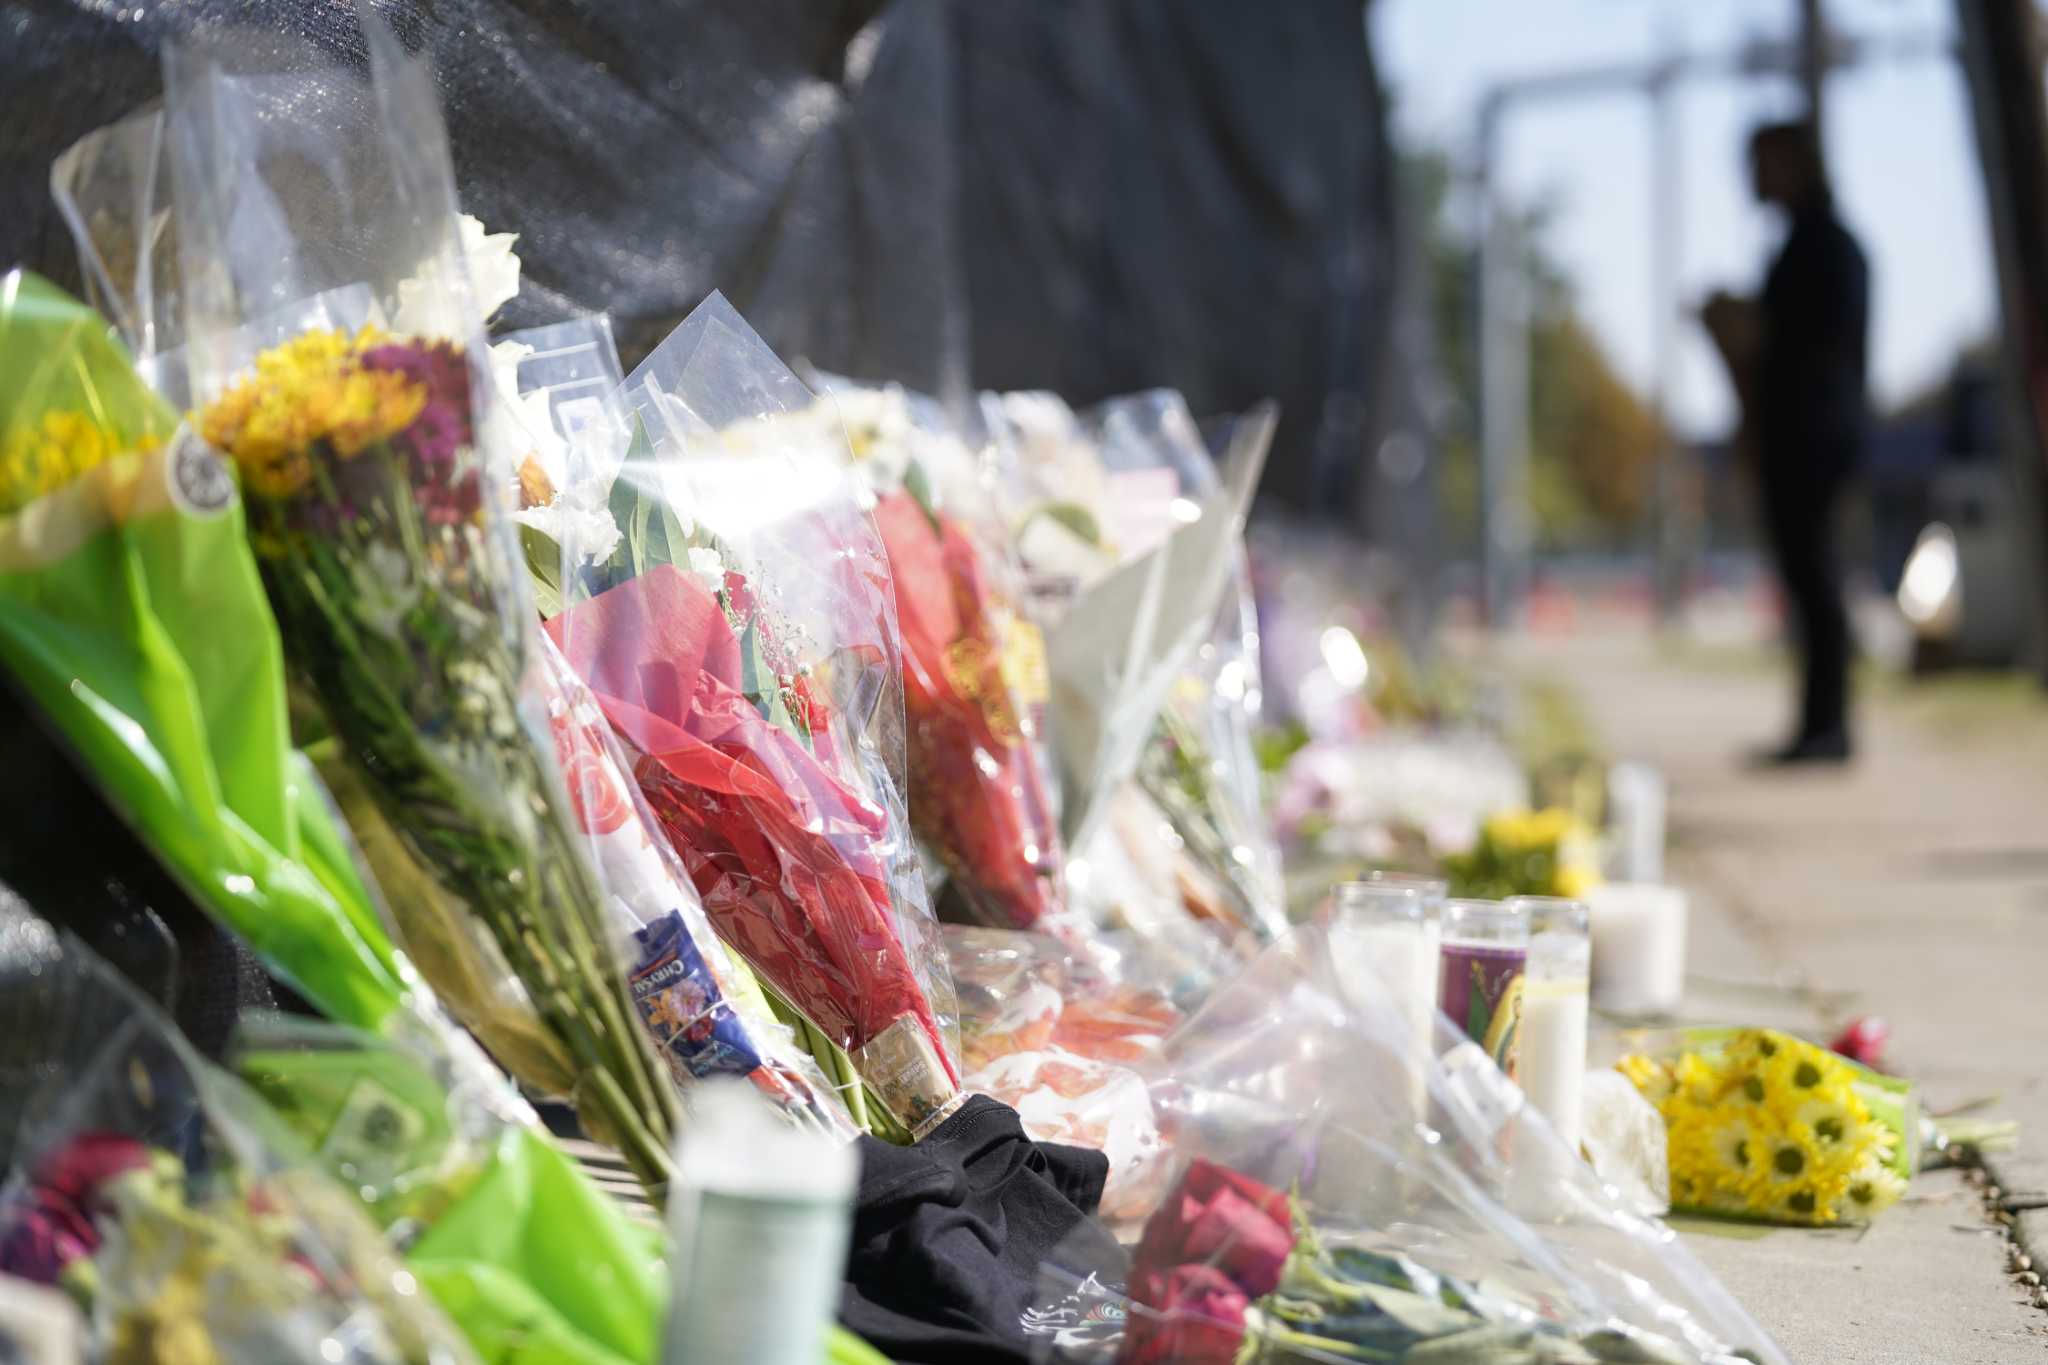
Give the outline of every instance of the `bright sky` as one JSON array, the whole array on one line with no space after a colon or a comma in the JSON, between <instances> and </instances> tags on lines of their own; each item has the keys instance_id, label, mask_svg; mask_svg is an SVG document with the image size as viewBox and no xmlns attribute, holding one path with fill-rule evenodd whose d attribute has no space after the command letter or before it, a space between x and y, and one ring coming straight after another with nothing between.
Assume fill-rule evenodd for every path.
<instances>
[{"instance_id":1,"label":"bright sky","mask_svg":"<svg viewBox=\"0 0 2048 1365\"><path fill-rule=\"evenodd\" d=\"M1861 238L1873 264L1872 380L1881 404L1945 375L1958 346L1988 331L1995 322L1995 289L1981 184L1961 73L1951 61L1923 57L1851 68L1831 77L1826 118L1831 173L1845 218ZM1730 53L1755 37L1789 37L1796 0L1378 0L1371 8L1377 55L1394 101L1397 134L1409 146L1437 146L1469 159L1477 99L1496 80L1587 65L1649 59L1672 37L1686 52ZM1503 128L1503 183L1518 202L1555 204L1549 246L1577 282L1581 305L1626 376L1647 386L1652 360L1650 217L1651 126L1646 99L1627 95L1580 97L1520 106ZM1742 157L1745 134L1757 121L1799 112L1797 92L1787 80L1695 80L1677 101L1684 203L1679 296L1689 304L1717 286L1753 289L1777 236L1771 217L1749 199ZM1709 436L1729 425L1733 401L1702 333L1684 325L1675 413L1687 434ZM1954 34L1951 0L1826 0L1834 27L1856 34Z\"/></svg>"}]
</instances>

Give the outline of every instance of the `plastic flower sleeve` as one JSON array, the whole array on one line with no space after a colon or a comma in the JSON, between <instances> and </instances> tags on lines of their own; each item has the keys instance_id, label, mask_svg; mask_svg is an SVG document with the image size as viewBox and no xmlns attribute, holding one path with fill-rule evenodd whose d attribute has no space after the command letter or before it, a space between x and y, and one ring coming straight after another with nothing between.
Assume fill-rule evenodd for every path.
<instances>
[{"instance_id":1,"label":"plastic flower sleeve","mask_svg":"<svg viewBox=\"0 0 2048 1365\"><path fill-rule=\"evenodd\" d=\"M693 886L636 785L601 708L550 640L543 637L546 701L559 761L577 820L603 883L636 1012L675 1082L685 1088L718 1075L747 1080L789 1120L841 1139L854 1136L845 1111L811 1056L797 1048L788 1030L775 1019L750 970L733 959L713 933Z\"/></svg>"},{"instance_id":2,"label":"plastic flower sleeve","mask_svg":"<svg viewBox=\"0 0 2048 1365\"><path fill-rule=\"evenodd\" d=\"M663 1282L653 1238L551 1141L503 1077L461 1065L430 1038L407 1036L385 1041L310 1021L271 1016L245 1025L234 1060L237 1071L310 1148L321 1164L361 1200L427 1290L444 1304L479 1354L494 1361L528 1353L574 1365L616 1365L655 1358ZM557 1254L564 1243L576 1247L572 1258Z\"/></svg>"},{"instance_id":3,"label":"plastic flower sleeve","mask_svg":"<svg viewBox=\"0 0 2048 1365\"><path fill-rule=\"evenodd\" d=\"M848 471L840 428L790 421L813 406L812 395L716 295L668 338L628 380L635 442L612 484L610 504L624 539L608 561L564 568L569 607L547 627L614 725L646 797L695 883L715 929L828 1047L843 1050L899 1136L938 1122L958 1094L949 981L902 803L901 657L886 555Z\"/></svg>"},{"instance_id":4,"label":"plastic flower sleeve","mask_svg":"<svg viewBox=\"0 0 2048 1365\"><path fill-rule=\"evenodd\" d=\"M642 797L600 707L551 640L538 640L544 666L535 674L572 805L601 881L637 1013L676 1083L686 1089L717 1074L747 1079L790 1120L847 1139L854 1131L821 1071L774 1016L754 976L714 936L692 884ZM519 463L520 530L544 618L559 613L562 567L610 557L620 538L606 499L625 449L626 428L620 372L607 318L593 316L506 336L492 348L501 394L509 390L520 416L518 436L533 447Z\"/></svg>"},{"instance_id":5,"label":"plastic flower sleeve","mask_svg":"<svg viewBox=\"0 0 2048 1365\"><path fill-rule=\"evenodd\" d=\"M1304 926L1273 946L1167 1042L1152 1070L1154 1104L1182 1165L1169 1194L1151 1215L1128 1262L1063 1249L1046 1263L1040 1316L1057 1360L1227 1362L1243 1350L1306 1359L1562 1360L1783 1363L1784 1355L1662 1224L1638 1215L1563 1144L1497 1068L1441 1018L1431 1056L1421 1056L1388 993L1355 973L1338 981L1324 929ZM1130 1314L1122 1329L1089 1329L1121 1304Z\"/></svg>"},{"instance_id":6,"label":"plastic flower sleeve","mask_svg":"<svg viewBox=\"0 0 2048 1365\"><path fill-rule=\"evenodd\" d=\"M1042 740L1046 690L1043 635L1021 612L1021 590L1002 550L999 522L975 452L945 424L936 404L893 387L877 389L831 380L830 400L845 424L853 466L876 500L875 520L891 562L898 625L902 631L910 810L914 830L934 853L966 912L979 922L1015 929L1045 928L1079 938L1079 927L1064 923L1060 837Z\"/></svg>"},{"instance_id":7,"label":"plastic flower sleeve","mask_svg":"<svg viewBox=\"0 0 2048 1365\"><path fill-rule=\"evenodd\" d=\"M1112 1223L1144 1214L1162 1194L1166 1152L1139 1065L1154 1053L1183 1016L1165 996L1136 982L1136 963L1119 963L1120 971L1106 971L1045 934L947 925L946 942L960 1004L966 1087L1012 1106L1032 1139L1081 1145L1102 1151L1111 1163L1100 1211Z\"/></svg>"},{"instance_id":8,"label":"plastic flower sleeve","mask_svg":"<svg viewBox=\"0 0 2048 1365\"><path fill-rule=\"evenodd\" d=\"M110 320L143 364L177 345L181 327L177 246L164 144L165 124L162 109L153 107L88 134L56 157L51 169L51 192L78 248L88 300Z\"/></svg>"},{"instance_id":9,"label":"plastic flower sleeve","mask_svg":"<svg viewBox=\"0 0 2048 1365\"><path fill-rule=\"evenodd\" d=\"M1138 780L1169 820L1183 847L1222 889L1230 916L1261 940L1269 941L1286 929L1285 896L1277 844L1266 820L1252 736L1261 708L1259 629L1244 546L1241 539L1231 549L1231 568L1207 634L1169 688L1137 766ZM1173 520L1176 500L1209 498L1220 486L1215 463L1179 393L1154 391L1109 401L1081 415L1080 423L1095 436L1109 479L1131 489L1134 506L1149 510L1124 512L1142 538L1148 525ZM1232 448L1246 441L1262 447L1271 440L1271 421L1254 413L1228 423L1216 455L1230 460Z\"/></svg>"},{"instance_id":10,"label":"plastic flower sleeve","mask_svg":"<svg viewBox=\"0 0 2048 1365\"><path fill-rule=\"evenodd\" d=\"M370 57L368 79L308 44L246 33L206 33L166 46L166 119L180 243L188 359L200 435L238 468L253 547L293 671L318 696L325 718L408 849L488 930L545 1024L576 1064L578 1108L590 1130L617 1144L656 1197L665 1185L676 1101L634 1019L600 899L554 765L546 719L521 706L532 613L496 485L485 476L478 438L490 387L478 348L482 315L468 287L445 140L424 63L407 60L379 19L363 24Z\"/></svg>"},{"instance_id":11,"label":"plastic flower sleeve","mask_svg":"<svg viewBox=\"0 0 2048 1365\"><path fill-rule=\"evenodd\" d=\"M175 439L177 417L146 387L100 317L35 276L0 276L0 603L0 659L68 741L95 783L201 905L241 936L295 989L337 1019L374 1030L402 1006L408 979L346 854L323 856L339 842L317 782L289 745L279 636L244 536L244 512L219 464L193 443Z\"/></svg>"},{"instance_id":12,"label":"plastic flower sleeve","mask_svg":"<svg viewBox=\"0 0 2048 1365\"><path fill-rule=\"evenodd\" d=\"M31 989L46 1007L82 995L93 1002L92 1060L51 1083L22 1119L17 1165L0 1190L0 1272L66 1288L89 1305L91 1358L117 1364L204 1359L243 1365L458 1365L476 1358L350 1195L323 1172L290 1132L244 1085L200 1059L153 1006L73 940L57 939Z\"/></svg>"}]
</instances>

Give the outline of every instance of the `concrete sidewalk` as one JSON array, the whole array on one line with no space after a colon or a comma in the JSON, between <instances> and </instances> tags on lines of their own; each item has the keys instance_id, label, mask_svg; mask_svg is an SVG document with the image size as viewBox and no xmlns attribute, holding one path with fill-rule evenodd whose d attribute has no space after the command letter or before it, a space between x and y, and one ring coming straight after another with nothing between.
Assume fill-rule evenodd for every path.
<instances>
[{"instance_id":1,"label":"concrete sidewalk","mask_svg":"<svg viewBox=\"0 0 2048 1365\"><path fill-rule=\"evenodd\" d=\"M1771 1024L1825 1039L1848 1016L1880 1013L1894 1028L1888 1066L1918 1079L1933 1110L1993 1097L1988 1112L2023 1122L2020 1151L1989 1158L2006 1196L2048 1190L2048 1021L2039 1009L2048 962L2048 700L2020 680L1955 679L1918 687L1883 681L1865 690L1858 760L1848 770L1763 774L1740 767L1742 749L1784 734L1790 681L1756 653L1661 650L1643 630L1579 631L1565 637L1520 639L1507 649L1509 665L1524 678L1559 684L1575 696L1608 754L1655 762L1672 783L1670 877L1693 894L1688 1022ZM1923 1173L1907 1201L1865 1232L1753 1229L1708 1223L1682 1224L1686 1240L1799 1362L1918 1365L1922 1362L2040 1362L2048 1352L2048 1312L2033 1305L2036 1291L2016 1275L2006 1231L1959 1171ZM2048 1210L2017 1213L2016 1234L2029 1235L2048 1253Z\"/></svg>"}]
</instances>

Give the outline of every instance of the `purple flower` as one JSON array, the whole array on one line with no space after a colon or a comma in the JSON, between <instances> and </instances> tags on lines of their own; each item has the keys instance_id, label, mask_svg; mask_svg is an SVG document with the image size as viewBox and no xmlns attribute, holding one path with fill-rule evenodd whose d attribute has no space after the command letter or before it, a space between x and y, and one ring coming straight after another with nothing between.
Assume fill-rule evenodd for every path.
<instances>
[{"instance_id":1,"label":"purple flower","mask_svg":"<svg viewBox=\"0 0 2048 1365\"><path fill-rule=\"evenodd\" d=\"M427 521L433 525L460 525L474 520L481 509L481 489L476 473L472 470L459 477L444 481L430 479L417 490L418 502Z\"/></svg>"},{"instance_id":2,"label":"purple flower","mask_svg":"<svg viewBox=\"0 0 2048 1365\"><path fill-rule=\"evenodd\" d=\"M448 342L398 342L375 347L363 353L361 363L368 370L400 373L425 390L427 402L403 434L412 449L418 474L428 482L449 477L458 452L472 442L470 373L463 350Z\"/></svg>"},{"instance_id":3,"label":"purple flower","mask_svg":"<svg viewBox=\"0 0 2048 1365\"><path fill-rule=\"evenodd\" d=\"M458 452L469 442L467 411L445 401L429 401L406 430L405 438L411 446L422 473L429 479L444 478L451 472Z\"/></svg>"},{"instance_id":4,"label":"purple flower","mask_svg":"<svg viewBox=\"0 0 2048 1365\"><path fill-rule=\"evenodd\" d=\"M446 402L467 413L470 401L470 371L465 353L451 342L439 341L430 343L396 342L372 348L362 355L361 364L372 371L398 371L426 389L429 403Z\"/></svg>"}]
</instances>

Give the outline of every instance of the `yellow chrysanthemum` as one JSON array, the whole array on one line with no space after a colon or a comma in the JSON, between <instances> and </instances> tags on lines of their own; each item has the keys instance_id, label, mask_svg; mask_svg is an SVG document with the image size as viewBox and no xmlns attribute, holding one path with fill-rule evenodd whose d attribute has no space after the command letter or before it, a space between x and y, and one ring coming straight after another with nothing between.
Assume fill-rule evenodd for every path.
<instances>
[{"instance_id":1,"label":"yellow chrysanthemum","mask_svg":"<svg viewBox=\"0 0 2048 1365\"><path fill-rule=\"evenodd\" d=\"M1767 1090L1793 1104L1815 1097L1842 1098L1851 1092L1853 1074L1839 1058L1819 1047L1793 1038L1780 1038L1775 1053L1767 1059L1762 1071Z\"/></svg>"},{"instance_id":2,"label":"yellow chrysanthemum","mask_svg":"<svg viewBox=\"0 0 2048 1365\"><path fill-rule=\"evenodd\" d=\"M122 447L115 437L85 413L73 410L49 410L39 420L12 430L0 455L0 512L12 512L71 482L88 469L114 456Z\"/></svg>"},{"instance_id":3,"label":"yellow chrysanthemum","mask_svg":"<svg viewBox=\"0 0 2048 1365\"><path fill-rule=\"evenodd\" d=\"M1896 1203L1906 1192L1907 1182L1887 1166L1873 1162L1860 1167L1852 1175L1842 1198L1836 1205L1837 1215L1866 1220Z\"/></svg>"},{"instance_id":4,"label":"yellow chrysanthemum","mask_svg":"<svg viewBox=\"0 0 2048 1365\"><path fill-rule=\"evenodd\" d=\"M1730 1083L1723 1070L1697 1052L1683 1053L1671 1071L1675 1088L1696 1103L1705 1104L1717 1101Z\"/></svg>"},{"instance_id":5,"label":"yellow chrysanthemum","mask_svg":"<svg viewBox=\"0 0 2048 1365\"><path fill-rule=\"evenodd\" d=\"M1780 1114L1790 1129L1810 1138L1817 1144L1829 1145L1848 1151L1859 1151L1870 1139L1868 1110L1851 1091L1846 1097L1824 1093L1815 1093L1792 1103Z\"/></svg>"},{"instance_id":6,"label":"yellow chrysanthemum","mask_svg":"<svg viewBox=\"0 0 2048 1365\"><path fill-rule=\"evenodd\" d=\"M1556 869L1556 893L1570 900L1582 900L1589 891L1599 885L1599 869L1587 864L1560 861Z\"/></svg>"},{"instance_id":7,"label":"yellow chrysanthemum","mask_svg":"<svg viewBox=\"0 0 2048 1365\"><path fill-rule=\"evenodd\" d=\"M1653 1106L1660 1106L1676 1087L1669 1069L1658 1060L1642 1054L1631 1054L1620 1059L1615 1066Z\"/></svg>"},{"instance_id":8,"label":"yellow chrysanthemum","mask_svg":"<svg viewBox=\"0 0 2048 1365\"><path fill-rule=\"evenodd\" d=\"M1711 1163L1698 1173L1711 1188L1745 1198L1763 1175L1773 1140L1751 1116L1736 1112L1725 1112L1711 1128Z\"/></svg>"},{"instance_id":9,"label":"yellow chrysanthemum","mask_svg":"<svg viewBox=\"0 0 2048 1365\"><path fill-rule=\"evenodd\" d=\"M340 458L351 459L370 444L400 432L417 418L427 399L425 388L398 372L365 370L356 363L362 352L386 340L383 334L367 328L352 337L335 330L307 332L259 356L253 373L210 405L200 417L200 435L236 460L253 490L268 497L286 497L303 487L312 474L311 451L316 442L326 441Z\"/></svg>"}]
</instances>

